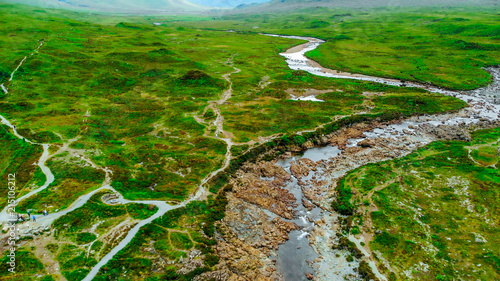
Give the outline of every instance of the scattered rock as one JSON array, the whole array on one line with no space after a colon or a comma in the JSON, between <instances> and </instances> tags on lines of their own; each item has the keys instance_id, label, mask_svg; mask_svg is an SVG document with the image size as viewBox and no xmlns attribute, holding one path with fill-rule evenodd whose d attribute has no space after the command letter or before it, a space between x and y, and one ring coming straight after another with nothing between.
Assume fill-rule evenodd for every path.
<instances>
[{"instance_id":1,"label":"scattered rock","mask_svg":"<svg viewBox=\"0 0 500 281\"><path fill-rule=\"evenodd\" d=\"M371 147L375 145L376 141L373 139L366 139L358 143L358 146L365 148Z\"/></svg>"}]
</instances>

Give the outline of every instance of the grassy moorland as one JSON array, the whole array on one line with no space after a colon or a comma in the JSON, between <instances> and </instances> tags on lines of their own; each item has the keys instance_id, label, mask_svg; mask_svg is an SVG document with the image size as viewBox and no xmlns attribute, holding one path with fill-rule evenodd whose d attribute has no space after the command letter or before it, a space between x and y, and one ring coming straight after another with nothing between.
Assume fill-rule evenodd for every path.
<instances>
[{"instance_id":1,"label":"grassy moorland","mask_svg":"<svg viewBox=\"0 0 500 281\"><path fill-rule=\"evenodd\" d=\"M10 128L2 125L0 128L0 140L1 144L0 155L0 175L5 187L0 189L0 208L2 209L7 205L8 195L8 191L7 184L8 174L16 174L15 186L16 198L20 194L29 192L30 187L43 185L46 179L39 167L32 164L37 162L42 153L42 148L19 139L8 131Z\"/></svg>"},{"instance_id":2,"label":"grassy moorland","mask_svg":"<svg viewBox=\"0 0 500 281\"><path fill-rule=\"evenodd\" d=\"M31 280L44 281L52 281L57 280L51 275L47 275L43 263L27 248L20 248L16 253L16 273L11 273L7 270L11 267L8 264L10 258L6 255L10 252L5 252L3 256L2 256L0 268L3 271L0 273L0 277L2 280L6 280L27 281Z\"/></svg>"},{"instance_id":3,"label":"grassy moorland","mask_svg":"<svg viewBox=\"0 0 500 281\"><path fill-rule=\"evenodd\" d=\"M62 210L67 207L79 197L100 186L104 179L104 172L93 168L87 165L81 160L75 157L70 157L67 152L58 155L50 159L46 164L53 172L55 179L53 183L46 189L22 201L18 205L18 209L21 211L32 209L39 213L44 209L50 212L57 210Z\"/></svg>"},{"instance_id":4,"label":"grassy moorland","mask_svg":"<svg viewBox=\"0 0 500 281\"><path fill-rule=\"evenodd\" d=\"M498 16L492 11L471 12L467 11L436 12L431 10L412 14L402 13L387 14L383 13L368 13L346 21L333 20L338 29L338 35L330 39L321 47L307 55L327 67L357 73L363 73L375 76L381 76L433 84L450 89L468 90L484 86L490 82L490 75L480 68L500 64L498 56L500 49L500 28L498 24ZM369 57L369 64L365 62Z\"/></svg>"},{"instance_id":5,"label":"grassy moorland","mask_svg":"<svg viewBox=\"0 0 500 281\"><path fill-rule=\"evenodd\" d=\"M183 200L194 190L202 178L221 164L226 150L224 143L216 138L203 135L214 130L206 123L198 123L194 117L199 116L210 121L210 112L203 113L209 101L217 100L229 84L221 77L239 67L241 72L230 77L233 82L233 96L221 109L225 122L224 128L234 135L233 140L243 142L280 133L291 133L304 129L309 129L331 120L337 116L370 110L363 102L374 102L374 113L399 112L414 114L432 113L454 110L464 105L455 99L436 95L426 97L421 90L383 86L372 83L323 78L290 70L279 53L300 42L296 40L273 38L259 35L201 29L195 26L200 18L185 17L183 21L156 26L146 23L148 18L110 18L103 24L103 17L22 6L2 5L2 49L8 50L0 54L1 77L10 93L0 96L0 112L33 138L59 145L64 139L79 138L70 147L83 150L96 164L111 168L113 172L113 186L129 198L158 198L170 200ZM367 91L388 92L404 99L413 97L425 100L427 104L434 103L438 106L430 112L415 105L404 109L365 97L361 94ZM332 90L320 96L326 103L317 103L288 100L287 90L309 89ZM7 82L8 75L24 57L28 57L11 82ZM31 54L41 41L45 42L38 53ZM56 184L68 187L73 185L60 179ZM80 186L82 192L89 188ZM217 25L225 22L213 21Z\"/></svg>"},{"instance_id":6,"label":"grassy moorland","mask_svg":"<svg viewBox=\"0 0 500 281\"><path fill-rule=\"evenodd\" d=\"M492 280L500 278L500 259L498 215L499 211L498 199L499 195L500 174L498 170L500 141L500 128L474 132L472 142L435 142L401 159L364 166L351 172L343 179L339 188L340 195L333 207L342 213L353 216L351 232L356 235L376 232L373 239L369 244L370 249L376 253L379 269L393 280L403 280L409 278L422 280Z\"/></svg>"},{"instance_id":7,"label":"grassy moorland","mask_svg":"<svg viewBox=\"0 0 500 281\"><path fill-rule=\"evenodd\" d=\"M66 138L80 137L73 147L90 151L93 160L98 164L112 167L116 174L116 187L124 191L131 190L129 197L168 197L174 199L184 198L195 185L215 165L220 165L225 148L222 142L203 137L203 126L196 123L192 116L199 113L207 101L216 97L224 87L224 83L215 78L205 81L197 81L192 85L180 78L191 69L198 69L198 63L167 50L162 42L166 39L148 35L144 41L136 34L143 32L143 28L113 27L105 30L98 26L82 24L68 25L66 31L48 36L43 51L29 59L20 69L15 80L7 85L12 90L1 105L2 113L11 118L19 118L18 126L38 131L42 128L60 134ZM141 181L128 180L131 170ZM154 186L156 191L145 196L146 191Z\"/></svg>"},{"instance_id":8,"label":"grassy moorland","mask_svg":"<svg viewBox=\"0 0 500 281\"><path fill-rule=\"evenodd\" d=\"M39 43L34 39L45 40L45 44L38 54L30 57L16 74L14 81L6 84L10 91L8 95L2 95L0 110L8 118L17 120L18 127L33 130L40 135L45 130L60 134L65 138L81 137L73 146L79 149L86 149L96 163L111 167L115 172L115 186L130 198L158 198L181 199L194 189L200 179L221 163L226 148L221 141L203 137L204 127L196 122L192 116L201 113L208 100L215 99L226 86L219 75L230 70L224 63L232 53L226 52L206 52L204 57L212 57L211 65L192 60L182 53L196 55L189 45L203 46L221 34L201 35L192 30L175 35L176 30L154 30L148 26L141 27L125 24L107 27L57 18L53 14L17 9L7 6L3 10L3 20L10 23L2 26L9 41L1 47L13 52L2 52L1 65L10 72L25 55L29 55ZM210 72L205 79L192 80L182 78L194 68ZM27 21L30 26L37 26L36 31L23 26ZM179 53L172 52L170 46L175 46ZM53 143L61 142L54 138Z\"/></svg>"},{"instance_id":9,"label":"grassy moorland","mask_svg":"<svg viewBox=\"0 0 500 281\"><path fill-rule=\"evenodd\" d=\"M266 89L249 91L238 91L236 87L234 96L227 104L222 107L222 112L226 119L226 128L232 132L238 141L247 141L258 136L268 136L273 134L284 133L291 134L300 130L307 130L332 121L336 117L353 115L361 113L414 115L428 113L436 113L456 110L466 105L462 101L435 94L430 94L417 89L400 88L372 83L319 77L303 72L284 74L280 80L270 85ZM328 91L319 95L316 97L325 101L320 103L288 100L287 89L301 90L306 89L314 89ZM383 92L386 96L378 98L362 94L368 92ZM418 101L421 105L405 102L412 99ZM235 80L239 78L235 76Z\"/></svg>"},{"instance_id":10,"label":"grassy moorland","mask_svg":"<svg viewBox=\"0 0 500 281\"><path fill-rule=\"evenodd\" d=\"M429 83L452 89L471 89L486 85L490 81L490 77L481 67L500 64L498 57L500 34L500 28L498 24L498 9L491 7L470 7L420 8L401 8L349 9L310 8L283 14L233 15L223 16L220 20L195 23L178 23L183 24L202 26L209 29L232 29L244 32L263 32L290 35L313 36L328 41L307 55L324 66L333 69L382 77L390 77L410 81Z\"/></svg>"},{"instance_id":11,"label":"grassy moorland","mask_svg":"<svg viewBox=\"0 0 500 281\"><path fill-rule=\"evenodd\" d=\"M11 120L26 137L53 144L52 152L69 139L77 138L69 148L81 151L98 165L112 169L112 185L128 199L183 200L196 189L202 178L221 166L227 146L214 135L215 111L206 109L210 101L216 101L229 86L223 75L233 72L235 67L242 70L230 76L233 90L232 97L220 107L224 120L224 128L242 145L231 148L236 155L252 147L243 142L277 134L291 135L301 130L313 129L338 117L363 113L394 118L411 115L440 113L465 107L465 103L453 98L409 88L400 88L367 82L324 78L289 69L280 53L302 41L262 36L258 32L316 36L329 41L309 55L328 67L374 75L429 82L445 87L466 89L486 84L490 78L480 67L498 63L496 55L498 39L494 13L485 9L470 10L414 11L410 10L342 11L324 9L304 10L286 16L270 15L227 16L219 19L192 16L118 17L0 4L0 80L9 90L8 94L0 93L0 114ZM215 197L172 211L141 229L133 241L103 268L96 280L120 279L189 280L202 272L212 270L219 261L212 248L215 243L215 222L223 218L226 201L222 192ZM52 256L61 266L61 273L69 280L80 280L118 239L104 239L121 223L147 217L154 211L143 205L109 206L100 203L98 194L83 207L57 220L53 243L47 246ZM47 163L57 179L48 189L21 203L19 209L65 208L79 196L101 185L105 174L64 152L50 159ZM0 133L2 143L0 169L3 177L13 171L21 175L18 185L25 190L33 183L38 186L46 179L33 164L39 157L41 149L16 139L2 126ZM383 239L387 236L398 244L393 253L395 269L414 264L415 260L399 255L407 240L421 243L409 236L394 238L394 229L404 228L409 218L389 220L390 225L384 225L374 216L373 221L388 234L370 245L385 255L389 252ZM460 163L468 163L462 148L471 145L470 157L482 165L495 164L494 149L488 145L446 143L437 145L435 149ZM436 248L443 254L428 262L434 277L450 274L448 268L456 258L443 250L443 234L431 228L433 232L417 239L439 239ZM470 185L488 187L481 181L472 179L472 175L498 183L497 177L489 168L471 165L475 169L463 171L450 164L431 173L455 173L469 179ZM22 251L29 269L14 278L53 280L51 276L35 277L44 273L39 260L33 257L34 248L26 248ZM477 248L464 248L463 254L484 260L482 269L491 274L490 261L498 262L498 252L492 251L480 256ZM319 90L323 103L289 100L291 92L302 92L307 89ZM195 266L186 271L178 271L186 264L180 260L193 250L202 251ZM491 243L497 243L487 226L476 221L477 232ZM24 56L28 56L11 83L7 80ZM443 217L430 211L429 221L439 222ZM449 34L438 27L448 28L461 27ZM380 202L381 214L391 215L392 209L384 210ZM37 53L30 55L42 40L44 44ZM376 193L372 200L379 202L383 196ZM291 142L286 136L276 142ZM305 141L304 137L298 137L299 145ZM474 28L488 31L475 33ZM494 214L490 206L486 214ZM240 32L225 32L229 28ZM401 172L398 177L410 177ZM399 196L396 192L385 197ZM349 202L352 210L356 202Z\"/></svg>"}]
</instances>

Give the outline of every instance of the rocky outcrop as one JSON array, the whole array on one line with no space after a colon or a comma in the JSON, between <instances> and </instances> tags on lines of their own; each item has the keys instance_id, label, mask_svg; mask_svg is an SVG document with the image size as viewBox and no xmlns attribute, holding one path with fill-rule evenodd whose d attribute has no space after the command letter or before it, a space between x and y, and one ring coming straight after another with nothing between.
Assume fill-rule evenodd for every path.
<instances>
[{"instance_id":1,"label":"rocky outcrop","mask_svg":"<svg viewBox=\"0 0 500 281\"><path fill-rule=\"evenodd\" d=\"M366 139L358 143L358 147L359 146L363 148L368 148L374 146L376 144L376 140L372 139Z\"/></svg>"},{"instance_id":2,"label":"rocky outcrop","mask_svg":"<svg viewBox=\"0 0 500 281\"><path fill-rule=\"evenodd\" d=\"M295 197L288 191L282 188L291 177L282 167L277 166L270 162L258 162L260 163L246 165L243 169L238 172L236 177L231 182L235 196L245 201L259 206L285 218L291 219L293 216L291 205L296 201ZM271 181L265 179L272 179Z\"/></svg>"},{"instance_id":3,"label":"rocky outcrop","mask_svg":"<svg viewBox=\"0 0 500 281\"><path fill-rule=\"evenodd\" d=\"M345 149L347 144L348 140L354 138L359 138L364 137L363 132L369 130L377 125L376 123L372 124L359 123L361 124L356 124L351 127L345 128L340 129L332 133L329 137L330 137L328 141L331 146L336 146L340 149Z\"/></svg>"},{"instance_id":4,"label":"rocky outcrop","mask_svg":"<svg viewBox=\"0 0 500 281\"><path fill-rule=\"evenodd\" d=\"M250 203L237 197L235 193L227 193L228 204L226 210L226 215L222 222L218 227L216 251L219 257L223 262L219 264L216 272L209 273L210 275L225 276L226 280L282 280L281 276L276 271L276 266L275 261L271 259L271 255L277 250L279 245L285 242L288 238L288 233L298 227L295 224L284 220L280 217L256 205Z\"/></svg>"},{"instance_id":5,"label":"rocky outcrop","mask_svg":"<svg viewBox=\"0 0 500 281\"><path fill-rule=\"evenodd\" d=\"M308 176L309 172L314 169L315 169L315 163L311 160L306 158L302 158L293 163L292 161L292 164L290 168L290 170L294 176L298 179Z\"/></svg>"},{"instance_id":6,"label":"rocky outcrop","mask_svg":"<svg viewBox=\"0 0 500 281\"><path fill-rule=\"evenodd\" d=\"M228 193L228 205L226 211L226 215L224 222L228 229L236 235L241 240L255 248L262 248L262 251L269 253L265 248L272 250L276 250L278 245L284 243L288 238L288 234L291 230L296 229L296 225L290 222L282 220L280 216L277 216L260 207L240 199L233 193Z\"/></svg>"},{"instance_id":7,"label":"rocky outcrop","mask_svg":"<svg viewBox=\"0 0 500 281\"><path fill-rule=\"evenodd\" d=\"M462 126L448 126L444 125L440 126L434 126L426 125L425 128L428 133L433 135L436 139L447 140L471 141L471 137L469 131Z\"/></svg>"},{"instance_id":8,"label":"rocky outcrop","mask_svg":"<svg viewBox=\"0 0 500 281\"><path fill-rule=\"evenodd\" d=\"M277 274L272 262L264 252L249 245L227 230L227 232L224 239L219 240L216 249L217 254L222 262L218 265L217 272L224 272L227 277L227 280L274 280L279 279L279 275Z\"/></svg>"},{"instance_id":9,"label":"rocky outcrop","mask_svg":"<svg viewBox=\"0 0 500 281\"><path fill-rule=\"evenodd\" d=\"M309 159L302 158L290 163L290 174L274 161L249 164L240 169L232 180L233 190L228 196L228 204L225 217L221 225L222 234L217 245L217 252L222 261L214 276L224 276L225 280L283 280L277 270L277 263L273 259L280 244L286 242L290 231L299 227L286 220L294 217L293 207L302 204L306 210L313 211L317 206L323 210L322 217L314 218L314 226L308 237L310 243L320 256L311 263L316 271L314 276L310 274L305 277L317 280L334 280L340 277L355 279L360 277L359 272L353 271L365 257L358 259L355 266L346 266L346 259L349 254L343 250L332 250L332 245L339 242L338 233L342 232L341 218L331 209L331 203L336 195L336 187L340 179L350 171L366 164L402 157L434 140L470 140L469 132L474 129L493 126L490 121L468 126L436 126L423 123L413 126L389 126L395 122L390 123L358 124L321 137L320 144L338 145L342 150L341 155L316 162ZM294 176L303 195L297 203L292 193L285 189ZM362 132L371 131L375 128L384 129L384 134L371 139ZM347 147L349 139L358 139L358 146ZM288 159L294 156L293 151L281 155L280 159ZM446 120L449 116L431 116L432 120ZM417 124L422 117L415 117L408 120ZM364 229L368 238L374 230ZM370 248L365 248L370 254Z\"/></svg>"},{"instance_id":10,"label":"rocky outcrop","mask_svg":"<svg viewBox=\"0 0 500 281\"><path fill-rule=\"evenodd\" d=\"M204 260L201 251L196 249L192 249L194 250L189 251L186 258L181 257L179 261L181 267L177 270L177 274L187 274L191 272L197 268L205 266L204 265Z\"/></svg>"}]
</instances>

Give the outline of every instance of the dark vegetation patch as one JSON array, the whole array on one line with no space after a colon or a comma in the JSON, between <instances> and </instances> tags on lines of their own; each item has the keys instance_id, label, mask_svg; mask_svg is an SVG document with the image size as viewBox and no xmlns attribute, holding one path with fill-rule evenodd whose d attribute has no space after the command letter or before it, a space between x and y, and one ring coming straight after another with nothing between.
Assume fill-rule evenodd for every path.
<instances>
[{"instance_id":1,"label":"dark vegetation patch","mask_svg":"<svg viewBox=\"0 0 500 281\"><path fill-rule=\"evenodd\" d=\"M7 204L8 196L8 192L7 183L9 178L8 174L15 174L15 180L16 190L17 195L27 193L27 188L31 183L42 185L45 180L45 176L37 166L33 165L33 163L37 162L42 153L41 147L36 145L32 145L25 141L19 139L8 131L11 129L3 125L0 125L0 141L2 144L2 149L0 149L0 173L1 179L5 182L6 188L0 189L0 208L4 208Z\"/></svg>"},{"instance_id":2,"label":"dark vegetation patch","mask_svg":"<svg viewBox=\"0 0 500 281\"><path fill-rule=\"evenodd\" d=\"M20 248L16 250L15 257L15 272L10 272L11 265L9 265L10 259L11 258L6 255L10 254L10 250L3 253L0 266L0 278L3 280L31 280L26 278L26 276L31 276L40 274L45 276L45 270L43 265L41 261L36 258L34 254L30 252L28 248Z\"/></svg>"},{"instance_id":3,"label":"dark vegetation patch","mask_svg":"<svg viewBox=\"0 0 500 281\"><path fill-rule=\"evenodd\" d=\"M212 86L216 86L221 87L223 84L219 81L218 80L211 77L202 71L200 70L191 70L179 78L180 83L187 85L201 86L203 85Z\"/></svg>"}]
</instances>

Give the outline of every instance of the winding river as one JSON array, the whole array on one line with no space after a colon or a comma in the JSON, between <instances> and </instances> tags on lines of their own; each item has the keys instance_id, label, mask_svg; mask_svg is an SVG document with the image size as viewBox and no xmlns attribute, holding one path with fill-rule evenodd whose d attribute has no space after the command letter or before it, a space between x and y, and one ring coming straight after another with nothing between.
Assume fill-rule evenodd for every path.
<instances>
[{"instance_id":1,"label":"winding river","mask_svg":"<svg viewBox=\"0 0 500 281\"><path fill-rule=\"evenodd\" d=\"M364 132L364 138L348 139L348 147L355 147L361 141L367 139L385 139L390 138L396 141L404 139L410 144L409 152L434 140L422 132L422 128L428 127L465 125L487 121L498 121L500 117L500 68L489 68L488 72L494 77L494 82L486 87L466 92L452 91L429 85L392 79L369 76L338 71L325 68L316 62L309 59L305 56L306 52L313 50L325 42L317 38L268 34L262 34L269 36L305 40L309 42L294 47L281 54L285 58L289 67L294 70L302 70L314 75L326 77L368 81L401 87L412 87L424 89L428 91L456 97L468 103L469 107L463 110L458 114L444 114L439 116L410 118L400 123L390 125L384 128L378 128ZM290 234L290 239L279 247L278 254L278 271L284 276L286 281L306 280L306 273L310 273L311 258L316 253L311 253L311 247L308 243L304 243L304 238L308 238L311 228L310 224L303 226L299 224L302 234L298 235L299 231ZM342 272L337 276L319 277L319 280L329 280L355 274L344 261L331 256L329 261L316 262L315 275L327 272ZM379 272L373 259L368 258L368 262L374 273L380 280L387 280L387 278ZM313 148L307 151L303 157L315 161L319 160L307 155L312 151L328 153L332 148L326 147L324 148ZM299 198L298 203L302 197L302 193L297 193L296 180L293 180L286 188ZM369 257L365 247L360 246L360 241L351 235L349 239L356 244L365 255ZM330 177L320 171L312 173L309 176L327 179ZM304 213L302 203L295 210L299 216ZM322 102L313 96L300 99L305 100ZM340 155L341 151L326 158L331 160ZM319 217L328 215L322 212L314 216ZM339 266L335 267L331 265L340 264L343 269L338 270ZM284 168L289 169L287 164L280 163ZM297 100L296 96L291 99ZM301 158L295 158L294 161Z\"/></svg>"},{"instance_id":2,"label":"winding river","mask_svg":"<svg viewBox=\"0 0 500 281\"><path fill-rule=\"evenodd\" d=\"M500 116L500 106L498 102L500 74L500 70L496 68L488 69L495 79L493 84L485 88L467 92L457 92L441 89L433 86L410 82L343 72L328 69L305 57L305 53L315 49L325 42L317 38L263 34L269 36L303 40L308 42L292 48L280 55L285 57L288 65L291 69L306 71L314 75L335 78L351 79L369 81L403 87L416 87L443 94L453 96L467 102L470 107L462 111L462 115L443 115L439 118L435 117L409 120L383 128L365 132L366 138L383 138L417 134L418 127L424 125L436 126L441 125L452 125L476 123L487 120L492 121L498 120ZM124 239L93 267L84 280L91 280L98 274L99 270L132 240L141 227L164 215L168 211L182 207L194 200L201 200L206 197L207 191L204 186L210 179L229 165L230 155L228 153L222 167L203 179L196 194L187 200L178 205L170 205L163 201L130 201L126 199L109 185L110 171L103 167L107 179L100 188L80 197L68 209L40 218L40 222L49 225L56 219L82 206L98 191L108 189L119 195L117 202L123 204L131 203L152 204L156 205L159 209L153 216L141 221L130 230ZM314 258L315 254L306 245L308 231L315 225L305 222L305 210L299 206L302 217L297 218L304 222L299 231L290 235L292 242L284 243L278 254L278 260L282 261L280 269L287 280L303 280L303 277L294 277L286 272L297 272L297 266L303 266L307 272L311 272L312 268L304 264L303 258ZM49 144L39 144L26 139L17 132L16 127L4 117L0 115L0 119L3 124L11 128L14 135L35 145L42 145L44 151L37 164L45 175L47 179L44 185L19 198L18 202L35 194L48 187L54 180L54 176L45 163L52 156L49 152ZM298 255L289 257L290 249L297 248L297 245L302 245L307 254L302 258ZM324 152L315 148L306 153L306 157L316 158ZM6 208L0 214L0 221L8 221ZM334 157L343 152L335 150L335 152L326 152L327 157ZM13 79L15 73L27 58L25 57L11 75L9 82ZM373 263L372 268L380 279L387 280L384 276L380 275ZM349 146L356 146L360 139L350 139ZM415 140L422 143L430 142L415 135ZM298 202L301 195L299 189L292 190L297 195ZM230 93L225 93L222 100L230 98ZM43 40L35 51L31 55L35 54L43 44ZM6 87L2 84L1 89L8 95ZM318 102L321 100L310 98L310 102ZM230 139L225 141L230 146ZM288 163L281 163L287 168ZM301 242L293 243L294 239ZM221 121L223 116L218 116ZM235 73L240 70L235 69Z\"/></svg>"}]
</instances>

